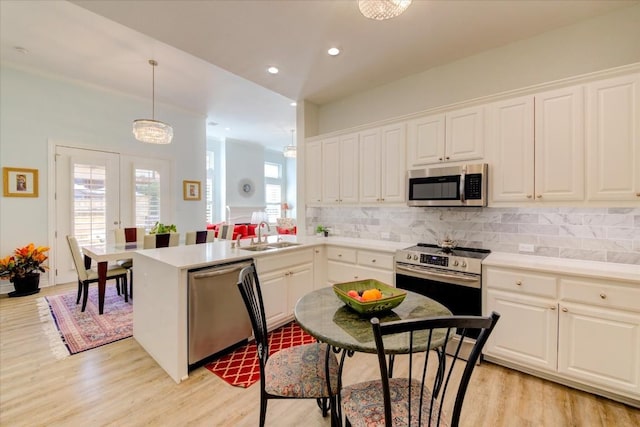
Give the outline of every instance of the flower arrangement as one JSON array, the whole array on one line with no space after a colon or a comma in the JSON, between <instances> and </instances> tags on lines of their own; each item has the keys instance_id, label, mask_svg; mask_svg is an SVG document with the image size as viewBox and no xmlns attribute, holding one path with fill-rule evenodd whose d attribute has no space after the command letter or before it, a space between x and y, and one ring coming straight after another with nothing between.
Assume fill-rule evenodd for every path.
<instances>
[{"instance_id":1,"label":"flower arrangement","mask_svg":"<svg viewBox=\"0 0 640 427\"><path fill-rule=\"evenodd\" d=\"M51 248L43 246L36 247L32 242L25 247L15 249L14 254L0 259L0 279L7 279L12 282L17 278L24 278L31 273L40 272L45 272L45 267L41 264L49 258L45 253Z\"/></svg>"},{"instance_id":2,"label":"flower arrangement","mask_svg":"<svg viewBox=\"0 0 640 427\"><path fill-rule=\"evenodd\" d=\"M150 234L162 234L174 232L174 233L177 232L177 228L174 224L166 225L162 223L156 222L154 226L150 231Z\"/></svg>"}]
</instances>

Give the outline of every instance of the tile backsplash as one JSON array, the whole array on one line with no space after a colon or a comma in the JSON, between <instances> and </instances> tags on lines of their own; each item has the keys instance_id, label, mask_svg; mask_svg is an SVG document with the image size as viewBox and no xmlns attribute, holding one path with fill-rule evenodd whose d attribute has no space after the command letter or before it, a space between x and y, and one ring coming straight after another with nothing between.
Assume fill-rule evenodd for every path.
<instances>
[{"instance_id":1,"label":"tile backsplash","mask_svg":"<svg viewBox=\"0 0 640 427\"><path fill-rule=\"evenodd\" d=\"M640 208L420 208L398 207L313 207L306 210L307 234L313 234L318 223L329 228L332 235L357 238L406 242L407 246L420 242L432 243L447 237L457 241L458 245L485 248L495 251L564 258L633 264L640 264ZM533 245L534 252L521 252L520 244Z\"/></svg>"}]
</instances>

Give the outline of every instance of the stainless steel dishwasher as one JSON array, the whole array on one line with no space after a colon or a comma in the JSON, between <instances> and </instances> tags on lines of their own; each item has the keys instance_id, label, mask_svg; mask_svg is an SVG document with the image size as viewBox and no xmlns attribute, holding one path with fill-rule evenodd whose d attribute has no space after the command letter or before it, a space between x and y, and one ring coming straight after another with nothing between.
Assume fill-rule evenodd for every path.
<instances>
[{"instance_id":1,"label":"stainless steel dishwasher","mask_svg":"<svg viewBox=\"0 0 640 427\"><path fill-rule=\"evenodd\" d=\"M244 340L252 335L252 327L248 314L237 285L240 270L252 263L250 259L237 262L223 264L188 272L188 297L189 301L188 324L188 364L192 365L210 356Z\"/></svg>"}]
</instances>

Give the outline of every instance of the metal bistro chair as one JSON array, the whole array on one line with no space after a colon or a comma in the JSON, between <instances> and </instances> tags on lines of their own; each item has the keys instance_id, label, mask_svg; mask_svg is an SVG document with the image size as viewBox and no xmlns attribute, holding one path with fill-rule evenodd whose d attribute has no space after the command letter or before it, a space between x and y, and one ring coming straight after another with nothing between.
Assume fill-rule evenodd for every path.
<instances>
[{"instance_id":1,"label":"metal bistro chair","mask_svg":"<svg viewBox=\"0 0 640 427\"><path fill-rule=\"evenodd\" d=\"M371 319L380 368L381 379L345 386L341 392L342 406L347 426L387 426L397 425L408 426L458 426L465 394L474 368L484 346L500 316L494 312L489 317L471 316L451 316L394 321L381 324L377 318ZM408 377L391 378L389 365L385 356L383 337L388 334L407 334L407 345L409 349ZM464 336L470 336L469 331L480 331L467 362L459 356L463 339L450 342L447 350L453 354L445 356L443 346L428 352L414 350L414 346L427 343L421 348L432 348L431 344L446 343L456 334L456 329ZM443 403L450 396L455 396L452 412L446 410ZM399 361L397 356L394 364L397 371Z\"/></svg>"},{"instance_id":2,"label":"metal bistro chair","mask_svg":"<svg viewBox=\"0 0 640 427\"><path fill-rule=\"evenodd\" d=\"M238 287L245 303L252 325L256 342L260 369L260 427L264 426L268 399L281 399L285 398L302 399L316 399L322 411L323 416L327 416L327 398L329 402L333 421L332 425L336 424L336 407L338 388L338 364L335 355L327 344L315 343L291 347L269 355L267 326L261 290L254 264L242 269L239 275ZM329 377L330 391L327 381Z\"/></svg>"},{"instance_id":3,"label":"metal bistro chair","mask_svg":"<svg viewBox=\"0 0 640 427\"><path fill-rule=\"evenodd\" d=\"M98 272L90 268L90 259L86 263L82 254L76 238L72 236L67 236L67 239L78 276L78 288L76 304L79 304L81 296L83 296L83 301L81 311L85 312L88 296L88 284L98 282ZM121 281L126 293L127 283L127 270L118 266L110 266L107 271L107 280L116 279L118 286Z\"/></svg>"},{"instance_id":4,"label":"metal bistro chair","mask_svg":"<svg viewBox=\"0 0 640 427\"><path fill-rule=\"evenodd\" d=\"M200 244L207 243L215 241L215 230L205 230L203 231L193 231L185 233L185 245Z\"/></svg>"},{"instance_id":5,"label":"metal bistro chair","mask_svg":"<svg viewBox=\"0 0 640 427\"><path fill-rule=\"evenodd\" d=\"M144 227L129 227L125 228L114 229L115 243L119 245L125 245L128 243L136 243L138 248L142 248L143 247L145 231ZM128 301L128 295L132 296L133 280L133 263L132 259L117 260L117 264L129 271L129 284L130 290L127 292L123 291L125 297L125 301ZM119 288L117 292L121 292Z\"/></svg>"}]
</instances>

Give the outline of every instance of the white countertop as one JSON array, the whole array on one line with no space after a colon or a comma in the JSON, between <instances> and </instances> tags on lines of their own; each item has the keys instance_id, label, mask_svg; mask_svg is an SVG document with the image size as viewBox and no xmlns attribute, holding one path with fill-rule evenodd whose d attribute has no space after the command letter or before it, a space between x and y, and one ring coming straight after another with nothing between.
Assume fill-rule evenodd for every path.
<instances>
[{"instance_id":1,"label":"white countertop","mask_svg":"<svg viewBox=\"0 0 640 427\"><path fill-rule=\"evenodd\" d=\"M541 272L558 273L562 274L577 275L585 277L602 278L636 281L640 286L640 266L629 264L610 263L594 261L568 259L496 252L492 252L488 257L483 260L483 266L511 267L529 269Z\"/></svg>"}]
</instances>

